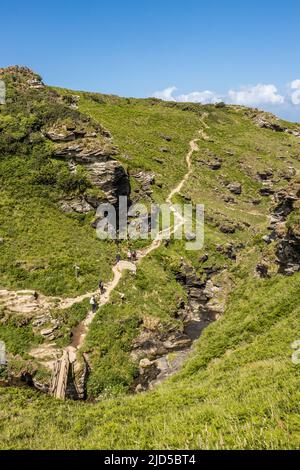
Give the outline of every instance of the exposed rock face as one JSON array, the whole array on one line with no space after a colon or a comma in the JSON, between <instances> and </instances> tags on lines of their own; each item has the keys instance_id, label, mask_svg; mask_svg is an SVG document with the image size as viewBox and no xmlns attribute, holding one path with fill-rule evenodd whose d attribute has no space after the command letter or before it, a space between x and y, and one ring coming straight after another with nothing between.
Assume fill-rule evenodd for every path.
<instances>
[{"instance_id":1,"label":"exposed rock face","mask_svg":"<svg viewBox=\"0 0 300 470\"><path fill-rule=\"evenodd\" d=\"M3 74L10 74L19 85L23 88L32 88L39 89L44 88L44 84L40 76L27 67L19 66L12 66L5 68L0 68L0 79Z\"/></svg>"},{"instance_id":2,"label":"exposed rock face","mask_svg":"<svg viewBox=\"0 0 300 470\"><path fill-rule=\"evenodd\" d=\"M294 167L290 166L285 170L283 172L282 170L279 176L284 179L288 181L292 180L293 176L294 178L296 174L296 171Z\"/></svg>"},{"instance_id":3,"label":"exposed rock face","mask_svg":"<svg viewBox=\"0 0 300 470\"><path fill-rule=\"evenodd\" d=\"M216 250L221 253L228 257L228 258L232 260L236 260L237 256L237 251L243 247L244 246L238 245L234 246L233 244L228 242L229 243L227 243L223 245L218 245L216 246Z\"/></svg>"},{"instance_id":4,"label":"exposed rock face","mask_svg":"<svg viewBox=\"0 0 300 470\"><path fill-rule=\"evenodd\" d=\"M256 125L261 128L266 129L272 130L276 132L284 132L295 136L296 137L300 137L300 128L298 129L292 129L288 128L281 124L280 120L274 115L270 113L267 113L256 110L253 114L253 119Z\"/></svg>"},{"instance_id":5,"label":"exposed rock face","mask_svg":"<svg viewBox=\"0 0 300 470\"><path fill-rule=\"evenodd\" d=\"M79 197L74 197L76 198L71 198L65 199L60 202L60 206L63 212L70 213L75 212L84 214L89 212L95 208L84 199L85 198Z\"/></svg>"},{"instance_id":6,"label":"exposed rock face","mask_svg":"<svg viewBox=\"0 0 300 470\"><path fill-rule=\"evenodd\" d=\"M160 133L160 137L166 141L168 142L172 141L172 137L169 136L162 133Z\"/></svg>"},{"instance_id":7,"label":"exposed rock face","mask_svg":"<svg viewBox=\"0 0 300 470\"><path fill-rule=\"evenodd\" d=\"M262 170L257 173L257 175L259 179L264 181L268 180L273 177L273 170L271 169L265 169L267 170Z\"/></svg>"},{"instance_id":8,"label":"exposed rock face","mask_svg":"<svg viewBox=\"0 0 300 470\"><path fill-rule=\"evenodd\" d=\"M151 172L152 173L148 173L141 171L140 172L134 175L133 176L140 186L140 189L143 194L143 195L147 195L150 198L153 192L153 191L151 187L154 183L155 181L155 173Z\"/></svg>"},{"instance_id":9,"label":"exposed rock face","mask_svg":"<svg viewBox=\"0 0 300 470\"><path fill-rule=\"evenodd\" d=\"M257 116L259 117L255 118L255 123L256 123L258 127L272 130L278 132L285 132L286 128L279 124L281 123L277 122L276 123L276 119L266 119L268 118L261 116Z\"/></svg>"},{"instance_id":10,"label":"exposed rock face","mask_svg":"<svg viewBox=\"0 0 300 470\"><path fill-rule=\"evenodd\" d=\"M104 191L108 200L112 204L117 205L119 195L120 196L129 196L131 191L129 180L128 176L123 167L118 161L114 160L109 160L102 162L97 162L86 165L92 183L103 191Z\"/></svg>"},{"instance_id":11,"label":"exposed rock face","mask_svg":"<svg viewBox=\"0 0 300 470\"><path fill-rule=\"evenodd\" d=\"M114 157L118 154L118 150L112 143L110 133L104 128L88 117L75 110L80 97L73 95L62 95L44 85L40 76L26 67L13 66L6 68L0 68L0 79L3 78L20 96L26 102L27 97L33 97L30 103L30 113L41 115L34 129L28 128L25 139L32 144L36 141L44 143L48 140L52 142L51 149L51 158L61 159L68 162L70 171L76 173L76 165L82 165L87 171L87 175L95 186L106 194L106 201L116 205L120 196L130 196L129 178L123 166ZM74 200L73 202L67 201L64 206L63 210L85 213L89 210L90 201L82 202ZM40 103L43 110L42 114L38 103Z\"/></svg>"},{"instance_id":12,"label":"exposed rock face","mask_svg":"<svg viewBox=\"0 0 300 470\"><path fill-rule=\"evenodd\" d=\"M237 228L238 228L236 224L229 222L225 222L220 225L219 230L223 233L227 234L231 234L235 233Z\"/></svg>"},{"instance_id":13,"label":"exposed rock face","mask_svg":"<svg viewBox=\"0 0 300 470\"><path fill-rule=\"evenodd\" d=\"M260 195L266 197L270 196L270 195L274 194L275 191L270 183L266 184L259 190Z\"/></svg>"},{"instance_id":14,"label":"exposed rock face","mask_svg":"<svg viewBox=\"0 0 300 470\"><path fill-rule=\"evenodd\" d=\"M212 170L219 170L222 166L222 159L209 150L206 150L206 155L205 159L201 158L202 157L197 157L197 162L206 166Z\"/></svg>"},{"instance_id":15,"label":"exposed rock face","mask_svg":"<svg viewBox=\"0 0 300 470\"><path fill-rule=\"evenodd\" d=\"M3 306L4 311L21 314L30 318L34 316L36 312L39 312L41 308L41 303L35 291L30 290L18 291L17 292L5 290L0 290L0 306Z\"/></svg>"},{"instance_id":16,"label":"exposed rock face","mask_svg":"<svg viewBox=\"0 0 300 470\"><path fill-rule=\"evenodd\" d=\"M259 263L256 267L256 272L259 277L263 278L267 278L268 276L268 266L264 263Z\"/></svg>"},{"instance_id":17,"label":"exposed rock face","mask_svg":"<svg viewBox=\"0 0 300 470\"><path fill-rule=\"evenodd\" d=\"M274 240L277 244L276 253L279 266L279 272L286 275L292 275L296 272L300 271L300 218L299 214L300 204L300 182L298 179L287 188L276 193L274 197L275 205L271 219L269 229L272 231L269 237L270 241ZM292 218L290 222L290 217Z\"/></svg>"},{"instance_id":18,"label":"exposed rock face","mask_svg":"<svg viewBox=\"0 0 300 470\"><path fill-rule=\"evenodd\" d=\"M67 160L71 171L76 171L76 164L80 164L84 166L92 183L106 194L107 201L117 206L119 196L129 196L131 191L130 187L129 178L123 166L116 160L111 158L118 153L117 148L112 145L109 139L109 133L101 128L95 130L88 125L74 123L68 124L58 123L49 129L43 129L44 135L48 138L55 144L54 157L57 158ZM85 213L92 209L91 205L89 202L76 199L72 201L64 201L63 208L66 212L71 211Z\"/></svg>"},{"instance_id":19,"label":"exposed rock face","mask_svg":"<svg viewBox=\"0 0 300 470\"><path fill-rule=\"evenodd\" d=\"M285 274L290 275L300 270L300 220L299 215L300 203L300 182L298 182L289 189L281 192L277 194L277 205L274 212L281 221L285 219L287 216L291 215L297 211L298 215L298 220L294 223L288 224L287 222L280 222L275 225L274 231L279 241L277 248L277 253L278 261L280 266L279 271Z\"/></svg>"}]
</instances>

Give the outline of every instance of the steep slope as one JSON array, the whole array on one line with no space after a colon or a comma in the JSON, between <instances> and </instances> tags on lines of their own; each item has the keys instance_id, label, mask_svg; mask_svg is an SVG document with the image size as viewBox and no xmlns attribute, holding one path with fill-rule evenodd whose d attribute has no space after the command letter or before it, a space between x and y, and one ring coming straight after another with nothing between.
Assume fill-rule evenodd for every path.
<instances>
[{"instance_id":1,"label":"steep slope","mask_svg":"<svg viewBox=\"0 0 300 470\"><path fill-rule=\"evenodd\" d=\"M61 298L94 291L100 272L94 256L101 257L101 277L109 279L116 249L113 243L98 241L91 226L94 216L93 207L84 215L83 205L106 199L114 202L117 194L130 194L132 201L150 202L205 203L205 247L200 251L186 251L184 241L165 241L138 263L136 275L125 273L111 293L107 303L97 312L78 357L83 353L91 368L87 389L88 396L94 403L61 403L26 389L0 389L2 446L18 448L296 448L299 444L299 366L290 360L299 325L299 187L300 149L299 126L281 121L266 113L241 107L220 107L161 102L153 99L141 100L47 88L28 69L1 70L8 85L8 103L1 107L1 203L7 207L2 216L1 231L2 286L7 292L27 288L38 290L37 302L57 302L50 309L50 316L56 323L49 339L35 326L40 314L39 308L26 315L10 310L5 302L0 327L0 337L6 341L11 366L45 384L50 381L42 362L29 360L28 351L39 343L46 349L53 344L60 351L72 341L71 332L89 313L86 301L61 309ZM99 162L103 176L111 173L111 164L121 176L108 187L95 176L95 164L99 175ZM190 139L198 139L190 155L190 172L186 160ZM138 241L131 245L138 250L145 250L146 241ZM14 207L13 227L26 225L26 231L11 229L12 207ZM131 396L126 394L155 387L153 391ZM74 275L74 263L79 264L81 270L78 280ZM119 247L124 257L128 246L124 241ZM79 248L69 243L70 237L80 241ZM42 256L49 265L36 268ZM31 142L35 133L41 134L39 143ZM172 379L156 388L158 384L179 371ZM68 183L61 187L61 171ZM22 135L14 134L23 125Z\"/></svg>"}]
</instances>

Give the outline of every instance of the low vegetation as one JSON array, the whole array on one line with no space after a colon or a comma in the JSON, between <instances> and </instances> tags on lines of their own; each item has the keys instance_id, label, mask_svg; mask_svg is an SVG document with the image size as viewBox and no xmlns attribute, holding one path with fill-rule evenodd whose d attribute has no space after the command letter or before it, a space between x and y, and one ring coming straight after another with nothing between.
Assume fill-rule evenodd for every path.
<instances>
[{"instance_id":1,"label":"low vegetation","mask_svg":"<svg viewBox=\"0 0 300 470\"><path fill-rule=\"evenodd\" d=\"M95 193L96 189L82 165L74 176L65 162L53 157L53 143L39 137L41 126L70 119L109 131L117 160L122 163L130 178L132 201L163 202L187 171L185 158L192 138L198 138L198 150L192 155L192 175L173 202L189 202L205 204L205 243L201 251L186 251L184 242L173 240L162 245L139 264L136 276L131 273L124 275L107 304L98 310L83 346L92 369L87 386L88 398L87 402L59 401L27 388L0 388L0 449L158 449L296 449L300 446L299 395L300 367L291 361L291 343L298 339L300 309L299 272L287 277L277 272L275 243L265 242L274 202L270 195L288 186L300 169L298 136L259 127L255 121L260 112L241 107L218 107L184 103L167 103L152 99L142 100L44 87L40 90L17 89L8 75L8 103L0 108L0 282L2 290L34 289L49 296L69 297L95 290L100 276L105 281L110 280L117 248L125 258L128 244L99 241L92 226L95 211L84 214L62 212L59 203L62 198ZM225 311L222 316L208 326L196 342L181 370L154 390L132 395L133 385L139 373L139 365L132 356L133 343L141 332L146 318L157 321L162 331L183 330L183 321L177 311L188 302L187 290L177 278L183 264L192 270L201 282L206 282L210 273L226 273L228 286L221 285L228 293ZM0 314L0 339L5 341L11 361L28 360L28 350L43 340L34 334L30 324L22 325L18 316L2 323ZM72 329L84 319L89 307L87 300L66 310L56 309L51 314L61 320L56 343L60 348L70 343ZM299 207L287 217L287 228L298 234ZM138 173L154 175L150 187L146 192ZM270 271L263 277L258 276L257 267L263 261ZM296 125L280 123L293 131L299 130ZM79 266L79 274L75 276L75 264Z\"/></svg>"}]
</instances>

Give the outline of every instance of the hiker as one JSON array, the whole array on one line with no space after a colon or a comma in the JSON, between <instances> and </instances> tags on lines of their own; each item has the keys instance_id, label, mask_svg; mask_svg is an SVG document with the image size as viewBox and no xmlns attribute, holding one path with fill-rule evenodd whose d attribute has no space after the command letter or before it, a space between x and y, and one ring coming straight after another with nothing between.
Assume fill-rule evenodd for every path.
<instances>
[{"instance_id":1,"label":"hiker","mask_svg":"<svg viewBox=\"0 0 300 470\"><path fill-rule=\"evenodd\" d=\"M136 250L133 250L131 253L132 260L135 261L137 260L137 254Z\"/></svg>"},{"instance_id":2,"label":"hiker","mask_svg":"<svg viewBox=\"0 0 300 470\"><path fill-rule=\"evenodd\" d=\"M98 283L99 289L101 294L103 294L105 289L104 288L104 284L102 280L99 280L99 285Z\"/></svg>"},{"instance_id":3,"label":"hiker","mask_svg":"<svg viewBox=\"0 0 300 470\"><path fill-rule=\"evenodd\" d=\"M76 263L74 266L75 274L75 278L78 279L80 268Z\"/></svg>"},{"instance_id":4,"label":"hiker","mask_svg":"<svg viewBox=\"0 0 300 470\"><path fill-rule=\"evenodd\" d=\"M130 249L129 249L127 253L127 257L130 262L132 258L132 253Z\"/></svg>"},{"instance_id":5,"label":"hiker","mask_svg":"<svg viewBox=\"0 0 300 470\"><path fill-rule=\"evenodd\" d=\"M98 305L96 300L95 297L96 296L92 296L90 300L90 304L92 308L92 312L95 313L97 310Z\"/></svg>"},{"instance_id":6,"label":"hiker","mask_svg":"<svg viewBox=\"0 0 300 470\"><path fill-rule=\"evenodd\" d=\"M116 254L116 264L118 264L121 260L121 256L119 252Z\"/></svg>"}]
</instances>

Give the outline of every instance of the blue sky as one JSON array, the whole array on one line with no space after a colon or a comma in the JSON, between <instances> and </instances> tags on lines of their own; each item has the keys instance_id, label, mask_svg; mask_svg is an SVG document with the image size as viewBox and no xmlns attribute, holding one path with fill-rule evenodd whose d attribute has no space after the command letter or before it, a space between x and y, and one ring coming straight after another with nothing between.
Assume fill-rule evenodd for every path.
<instances>
[{"instance_id":1,"label":"blue sky","mask_svg":"<svg viewBox=\"0 0 300 470\"><path fill-rule=\"evenodd\" d=\"M27 65L41 74L46 83L58 86L140 97L155 95L176 100L191 100L206 102L223 99L229 102L243 103L269 109L286 118L300 121L300 0L252 0L247 2L242 0L130 0L42 1L1 0L0 9L1 19L0 38L1 42L0 65L6 66L14 64Z\"/></svg>"}]
</instances>

